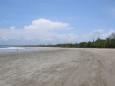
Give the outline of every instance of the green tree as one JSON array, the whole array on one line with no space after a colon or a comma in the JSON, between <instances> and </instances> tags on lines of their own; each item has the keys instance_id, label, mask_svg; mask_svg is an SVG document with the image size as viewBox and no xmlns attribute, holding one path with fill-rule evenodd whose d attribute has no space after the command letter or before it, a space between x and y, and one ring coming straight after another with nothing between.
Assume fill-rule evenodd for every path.
<instances>
[{"instance_id":1,"label":"green tree","mask_svg":"<svg viewBox=\"0 0 115 86\"><path fill-rule=\"evenodd\" d=\"M110 39L108 38L106 38L105 45L104 43L105 48L109 48L110 46Z\"/></svg>"},{"instance_id":2,"label":"green tree","mask_svg":"<svg viewBox=\"0 0 115 86\"><path fill-rule=\"evenodd\" d=\"M110 48L115 48L115 39L111 39L110 42Z\"/></svg>"}]
</instances>

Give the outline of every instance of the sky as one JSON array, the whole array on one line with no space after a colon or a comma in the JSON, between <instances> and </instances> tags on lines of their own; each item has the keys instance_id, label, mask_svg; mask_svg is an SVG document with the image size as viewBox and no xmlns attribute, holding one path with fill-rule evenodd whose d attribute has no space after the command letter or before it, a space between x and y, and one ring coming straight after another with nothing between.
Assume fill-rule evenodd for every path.
<instances>
[{"instance_id":1,"label":"sky","mask_svg":"<svg viewBox=\"0 0 115 86\"><path fill-rule=\"evenodd\" d=\"M78 43L84 41L91 41L94 39L96 40L98 37L104 39L108 37L112 32L115 32L115 0L0 0L0 45L21 45L25 44L29 45L38 44L49 44L68 43Z\"/></svg>"}]
</instances>

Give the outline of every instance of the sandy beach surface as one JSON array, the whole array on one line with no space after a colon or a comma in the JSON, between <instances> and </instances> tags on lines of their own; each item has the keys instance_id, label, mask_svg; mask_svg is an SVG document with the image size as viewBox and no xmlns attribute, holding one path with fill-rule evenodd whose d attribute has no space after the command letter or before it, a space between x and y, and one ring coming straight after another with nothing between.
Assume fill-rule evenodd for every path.
<instances>
[{"instance_id":1,"label":"sandy beach surface","mask_svg":"<svg viewBox=\"0 0 115 86\"><path fill-rule=\"evenodd\" d=\"M0 53L0 86L115 86L115 49L94 49L86 48L88 49L80 48L82 49L76 48L45 48L44 47L45 51L17 52L7 53Z\"/></svg>"}]
</instances>

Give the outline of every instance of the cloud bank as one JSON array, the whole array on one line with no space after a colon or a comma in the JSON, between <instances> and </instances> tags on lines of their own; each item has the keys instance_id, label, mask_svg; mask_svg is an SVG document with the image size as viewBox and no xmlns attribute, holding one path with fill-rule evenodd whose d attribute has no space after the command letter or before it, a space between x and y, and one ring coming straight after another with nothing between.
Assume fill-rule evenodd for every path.
<instances>
[{"instance_id":1,"label":"cloud bank","mask_svg":"<svg viewBox=\"0 0 115 86\"><path fill-rule=\"evenodd\" d=\"M95 29L93 30L88 33L81 35L81 41L92 41L93 39L96 40L98 38L105 39L106 38L114 32L115 32L114 30L105 31L104 29Z\"/></svg>"},{"instance_id":2,"label":"cloud bank","mask_svg":"<svg viewBox=\"0 0 115 86\"><path fill-rule=\"evenodd\" d=\"M99 37L101 38L105 38L109 36L112 32L113 32L115 31L111 30L107 32L102 29L96 29L92 31L89 32L89 33L77 35L77 34L74 32L78 30L72 30L70 25L68 23L53 21L46 19L36 19L38 20L33 20L31 24L32 25L27 25L20 29L18 29L14 26L11 27L6 29L1 28L0 31L0 44L4 45L6 44L10 45L15 44L19 45L22 44L50 44L67 43L67 42L72 43L83 41L87 41L91 40L96 39Z\"/></svg>"},{"instance_id":3,"label":"cloud bank","mask_svg":"<svg viewBox=\"0 0 115 86\"><path fill-rule=\"evenodd\" d=\"M53 21L46 19L36 19L38 20L33 20L31 25L24 26L22 29L16 29L15 26L11 27L7 29L5 29L1 28L0 31L0 40L1 44L54 44L58 43L71 42L75 42L77 39L77 35L73 33L70 33L69 31L65 33L60 33L61 31L65 31L69 29L67 28L71 28L68 23L59 22L55 21Z\"/></svg>"}]
</instances>

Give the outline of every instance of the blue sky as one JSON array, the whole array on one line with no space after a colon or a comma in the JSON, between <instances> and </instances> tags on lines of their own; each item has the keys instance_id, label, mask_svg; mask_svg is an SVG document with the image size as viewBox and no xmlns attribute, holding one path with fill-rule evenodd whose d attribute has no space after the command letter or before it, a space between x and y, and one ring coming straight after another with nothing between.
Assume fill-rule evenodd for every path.
<instances>
[{"instance_id":1,"label":"blue sky","mask_svg":"<svg viewBox=\"0 0 115 86\"><path fill-rule=\"evenodd\" d=\"M96 37L105 38L111 33L115 31L115 0L0 0L0 43L3 44L43 44L56 43L75 42L85 41L92 40L94 37L96 40ZM35 23L33 25L32 21L33 22ZM32 30L30 32L29 28L30 29ZM50 24L50 25L47 24L51 23ZM43 35L38 35L41 34ZM46 37L43 36L45 35Z\"/></svg>"}]
</instances>

